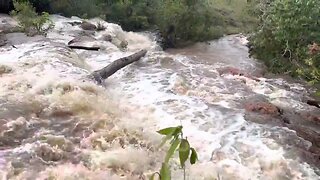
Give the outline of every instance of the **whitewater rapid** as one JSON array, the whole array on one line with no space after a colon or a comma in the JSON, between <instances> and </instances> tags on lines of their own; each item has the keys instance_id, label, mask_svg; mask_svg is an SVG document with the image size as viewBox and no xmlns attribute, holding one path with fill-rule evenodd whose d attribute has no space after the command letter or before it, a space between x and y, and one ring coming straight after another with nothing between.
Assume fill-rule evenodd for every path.
<instances>
[{"instance_id":1,"label":"whitewater rapid","mask_svg":"<svg viewBox=\"0 0 320 180\"><path fill-rule=\"evenodd\" d=\"M291 84L282 79L269 79L258 76L259 81L247 77L220 73L219 69L232 66L243 70L254 76L264 68L259 63L248 57L245 37L241 35L226 36L209 44L201 43L186 49L162 51L151 34L127 32L123 31L120 26L97 19L89 20L93 23L103 22L107 30L95 32L93 36L96 40L80 43L102 47L98 52L68 49L65 45L82 31L80 27L71 25L70 22L83 21L77 17L70 18L51 16L56 28L49 32L47 38L42 37L28 38L16 33L11 39L16 48L9 46L0 48L0 64L12 68L12 72L0 76L0 99L2 111L0 119L10 120L22 127L29 129L36 124L43 129L32 129L34 134L23 141L0 153L0 164L4 178L15 177L10 170L9 162L14 160L13 156L19 157L34 166L22 168L23 175L17 175L17 179L27 177L37 179L43 179L54 176L58 179L79 179L83 175L90 179L144 179L146 174L157 170L163 158L164 150L156 151L161 138L155 131L165 127L182 125L185 135L199 154L199 163L187 167L187 176L189 180L210 179L237 179L250 180L261 179L265 180L282 179L319 179L319 169L305 162L295 155L294 150L278 142L274 137L296 139L304 146L309 146L310 143L298 137L294 131L280 127L254 123L245 119L245 111L241 106L242 98L254 95L263 95L276 105L289 106L297 109L305 107L300 100L305 91L302 85L293 83ZM34 154L43 143L51 146L50 142L43 142L43 136L53 135L65 138L62 143L72 142L73 152L59 146L57 152L68 152L82 155L77 165L71 165L69 159L40 168L37 163L32 163L30 158L25 158L22 154ZM147 55L139 61L119 71L104 82L102 87L84 78L91 72L107 65L116 59L130 54L141 49L148 49ZM81 135L70 133L68 129L69 125L73 128L85 121L84 126L91 126L97 121L105 124L97 129L90 129L89 135ZM173 179L182 179L182 172L178 167L178 162L176 158L172 163L173 171ZM127 50L119 50L118 45L124 40L128 42ZM110 43L103 40L105 35L110 35L113 39ZM289 90L275 85L276 83L291 86ZM123 138L125 143L114 143L118 137ZM132 145L132 136L140 142ZM66 121L65 129L61 126L60 121ZM57 129L51 128L50 125L56 125ZM113 140L107 140L111 135ZM83 156L89 158L83 161ZM114 130L115 134L110 135Z\"/></svg>"}]
</instances>

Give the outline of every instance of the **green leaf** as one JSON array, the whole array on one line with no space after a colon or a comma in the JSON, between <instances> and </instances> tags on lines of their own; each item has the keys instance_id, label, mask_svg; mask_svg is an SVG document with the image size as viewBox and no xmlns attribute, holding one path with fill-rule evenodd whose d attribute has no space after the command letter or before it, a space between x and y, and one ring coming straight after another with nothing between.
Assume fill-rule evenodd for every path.
<instances>
[{"instance_id":1,"label":"green leaf","mask_svg":"<svg viewBox=\"0 0 320 180\"><path fill-rule=\"evenodd\" d=\"M196 150L194 148L190 148L191 150L190 162L192 165L195 164L198 159L198 156Z\"/></svg>"},{"instance_id":2,"label":"green leaf","mask_svg":"<svg viewBox=\"0 0 320 180\"><path fill-rule=\"evenodd\" d=\"M179 126L175 127L170 127L163 129L162 129L156 132L160 133L158 134L167 135L174 135L180 133L182 129L182 126Z\"/></svg>"},{"instance_id":3,"label":"green leaf","mask_svg":"<svg viewBox=\"0 0 320 180\"><path fill-rule=\"evenodd\" d=\"M162 163L162 166L160 172L160 179L163 180L171 180L171 174L170 169L168 163Z\"/></svg>"},{"instance_id":4,"label":"green leaf","mask_svg":"<svg viewBox=\"0 0 320 180\"><path fill-rule=\"evenodd\" d=\"M179 147L179 154L180 164L183 169L185 167L185 163L188 158L189 158L190 150L190 146L188 140L184 139L182 139Z\"/></svg>"},{"instance_id":5,"label":"green leaf","mask_svg":"<svg viewBox=\"0 0 320 180\"><path fill-rule=\"evenodd\" d=\"M181 142L179 138L178 138L176 139L175 139L173 143L171 145L167 153L166 152L165 163L168 163L170 159L173 155L175 151L180 143Z\"/></svg>"},{"instance_id":6,"label":"green leaf","mask_svg":"<svg viewBox=\"0 0 320 180\"><path fill-rule=\"evenodd\" d=\"M162 140L161 145L160 143L159 148L163 146L166 142L172 138L172 135L166 135Z\"/></svg>"},{"instance_id":7,"label":"green leaf","mask_svg":"<svg viewBox=\"0 0 320 180\"><path fill-rule=\"evenodd\" d=\"M167 128L157 131L159 134L166 135L163 139L159 147L161 147L169 140L173 137L177 138L177 137L182 131L182 126L178 126L176 127L171 127Z\"/></svg>"},{"instance_id":8,"label":"green leaf","mask_svg":"<svg viewBox=\"0 0 320 180\"><path fill-rule=\"evenodd\" d=\"M157 132L162 135L169 135L173 134L173 133L176 129L176 127L167 127L169 128L162 129L158 131Z\"/></svg>"},{"instance_id":9,"label":"green leaf","mask_svg":"<svg viewBox=\"0 0 320 180\"><path fill-rule=\"evenodd\" d=\"M177 136L182 133L182 128L184 127L180 126L177 126L175 131L174 131L172 135L175 136Z\"/></svg>"}]
</instances>

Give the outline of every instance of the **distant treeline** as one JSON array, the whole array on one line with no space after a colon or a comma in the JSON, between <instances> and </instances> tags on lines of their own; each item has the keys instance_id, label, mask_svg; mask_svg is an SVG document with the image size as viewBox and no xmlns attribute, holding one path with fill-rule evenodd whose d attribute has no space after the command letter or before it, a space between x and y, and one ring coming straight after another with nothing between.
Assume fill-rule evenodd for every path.
<instances>
[{"instance_id":1,"label":"distant treeline","mask_svg":"<svg viewBox=\"0 0 320 180\"><path fill-rule=\"evenodd\" d=\"M100 17L110 22L120 24L124 30L131 31L154 30L159 31L163 38L163 47L174 47L186 45L193 42L210 40L218 38L225 34L238 33L244 28L249 27L248 22L249 18L245 16L241 16L234 12L242 12L238 9L245 7L247 3L246 0L240 0L227 2L223 0L135 0L17 0L20 1L28 1L36 8L37 12L46 12L68 16L78 16L83 18ZM11 0L0 0L3 11L7 12L12 9ZM238 10L231 9L232 3L237 3L232 6Z\"/></svg>"}]
</instances>

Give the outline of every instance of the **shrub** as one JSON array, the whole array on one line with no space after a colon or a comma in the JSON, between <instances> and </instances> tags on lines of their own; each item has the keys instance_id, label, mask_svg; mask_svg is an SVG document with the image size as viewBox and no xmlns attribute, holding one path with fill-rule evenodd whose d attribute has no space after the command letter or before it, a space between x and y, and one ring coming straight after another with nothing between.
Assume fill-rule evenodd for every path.
<instances>
[{"instance_id":1,"label":"shrub","mask_svg":"<svg viewBox=\"0 0 320 180\"><path fill-rule=\"evenodd\" d=\"M45 12L40 15L36 13L35 9L29 2L25 1L14 1L14 6L15 10L10 13L15 16L16 16L19 22L19 24L23 31L24 31L29 35L34 35L39 34L46 35L47 31L52 28L53 28L53 24L51 20L50 22L49 14Z\"/></svg>"},{"instance_id":2,"label":"shrub","mask_svg":"<svg viewBox=\"0 0 320 180\"><path fill-rule=\"evenodd\" d=\"M51 13L60 13L65 16L79 16L83 18L90 18L100 16L104 17L107 21L119 24L124 30L129 31L153 30L157 29L163 37L163 48L182 46L198 41L203 41L215 39L220 37L224 34L237 33L242 29L249 26L250 21L247 15L240 14L246 5L246 0L229 1L221 0L132 0L45 0L28 0L39 10L43 9L47 10Z\"/></svg>"},{"instance_id":3,"label":"shrub","mask_svg":"<svg viewBox=\"0 0 320 180\"><path fill-rule=\"evenodd\" d=\"M88 18L100 16L103 11L98 3L98 0L51 0L50 5L51 13L60 13L65 16L78 16L84 18ZM37 1L41 1L39 0L34 0Z\"/></svg>"},{"instance_id":4,"label":"shrub","mask_svg":"<svg viewBox=\"0 0 320 180\"><path fill-rule=\"evenodd\" d=\"M297 76L306 79L313 84L320 82L320 55L319 51L315 51L311 52L312 47L316 47L316 45L320 43L320 1L316 0L271 0L265 0L264 9L260 14L261 26L250 39L253 49L252 54L258 58L263 60L268 67L274 72L279 73L287 73L293 76Z\"/></svg>"},{"instance_id":5,"label":"shrub","mask_svg":"<svg viewBox=\"0 0 320 180\"><path fill-rule=\"evenodd\" d=\"M163 43L164 47L174 47L188 44L188 42L202 41L210 39L214 39L223 36L223 31L224 19L222 15L213 8L212 4L205 0L193 1L195 0L178 0L174 1L164 0L161 1L157 0L142 0L138 1L132 0L117 1L107 0L99 0L104 2L104 6L107 21L115 22L120 24L124 30L141 30L157 28L163 37Z\"/></svg>"},{"instance_id":6,"label":"shrub","mask_svg":"<svg viewBox=\"0 0 320 180\"><path fill-rule=\"evenodd\" d=\"M202 41L213 39L223 36L223 29L224 23L222 15L214 9L212 5L205 0L201 0L197 1L191 0L186 1L184 0L179 0L175 1L163 1L159 6L156 16L156 23L164 39L164 47L174 47L183 45L189 42Z\"/></svg>"},{"instance_id":7,"label":"shrub","mask_svg":"<svg viewBox=\"0 0 320 180\"><path fill-rule=\"evenodd\" d=\"M209 40L221 37L225 32L225 22L228 18L223 17L225 11L222 12L215 8L213 3L211 1L203 0L177 0L173 1L165 0L126 0L122 1L110 0L96 0L96 3L101 5L102 8L105 15L105 19L108 21L120 24L124 30L131 31L137 31L149 29L158 29L163 38L163 44L164 48L182 46L193 42Z\"/></svg>"},{"instance_id":8,"label":"shrub","mask_svg":"<svg viewBox=\"0 0 320 180\"><path fill-rule=\"evenodd\" d=\"M136 1L132 0L118 1L109 1L107 0L104 4L104 8L106 12L105 15L107 20L116 23L120 24L124 30L131 30L136 31L143 30L151 28L154 24L153 17L154 19L154 14L157 9L159 2L156 0L144 0Z\"/></svg>"}]
</instances>

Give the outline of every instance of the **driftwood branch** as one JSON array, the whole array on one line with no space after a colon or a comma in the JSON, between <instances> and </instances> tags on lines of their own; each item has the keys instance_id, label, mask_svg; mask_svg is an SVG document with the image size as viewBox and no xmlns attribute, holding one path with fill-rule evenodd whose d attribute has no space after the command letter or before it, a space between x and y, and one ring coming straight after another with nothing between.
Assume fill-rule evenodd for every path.
<instances>
[{"instance_id":1,"label":"driftwood branch","mask_svg":"<svg viewBox=\"0 0 320 180\"><path fill-rule=\"evenodd\" d=\"M306 103L311 106L316 106L314 107L320 108L320 102L319 102L315 100L307 100L307 102Z\"/></svg>"},{"instance_id":2,"label":"driftwood branch","mask_svg":"<svg viewBox=\"0 0 320 180\"><path fill-rule=\"evenodd\" d=\"M141 59L147 52L147 50L141 50L129 56L118 59L113 62L107 66L99 70L93 72L89 77L100 83L105 79L106 79L122 68L132 63Z\"/></svg>"},{"instance_id":3,"label":"driftwood branch","mask_svg":"<svg viewBox=\"0 0 320 180\"><path fill-rule=\"evenodd\" d=\"M81 49L86 50L97 51L101 48L99 47L90 47L82 46L72 45L68 45L69 48L74 49Z\"/></svg>"}]
</instances>

